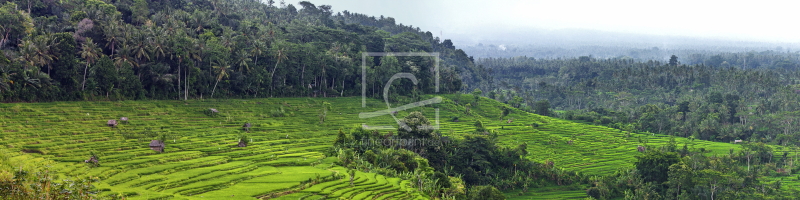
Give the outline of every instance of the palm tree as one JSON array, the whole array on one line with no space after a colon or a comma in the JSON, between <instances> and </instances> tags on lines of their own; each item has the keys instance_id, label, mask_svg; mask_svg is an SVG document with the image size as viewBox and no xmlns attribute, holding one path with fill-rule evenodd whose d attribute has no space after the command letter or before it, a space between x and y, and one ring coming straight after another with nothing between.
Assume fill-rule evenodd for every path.
<instances>
[{"instance_id":1,"label":"palm tree","mask_svg":"<svg viewBox=\"0 0 800 200\"><path fill-rule=\"evenodd\" d=\"M148 48L148 44L145 42L149 39L146 32L141 30L137 30L133 35L135 37L134 42L131 46L132 49L131 49L134 56L137 60L141 62L143 58L149 61L150 57Z\"/></svg>"},{"instance_id":2,"label":"palm tree","mask_svg":"<svg viewBox=\"0 0 800 200\"><path fill-rule=\"evenodd\" d=\"M22 62L24 67L23 70L28 70L30 66L31 67L35 67L39 62L37 59L36 54L37 52L36 47L32 41L28 40L23 40L19 45L19 57L16 59L21 62Z\"/></svg>"},{"instance_id":3,"label":"palm tree","mask_svg":"<svg viewBox=\"0 0 800 200\"><path fill-rule=\"evenodd\" d=\"M281 61L286 59L288 58L286 54L286 47L285 42L281 41L279 41L275 43L274 42L272 47L275 52L276 62L276 63L271 73L270 80L272 84L273 86L274 84L274 80L273 80L275 72L277 68Z\"/></svg>"},{"instance_id":4,"label":"palm tree","mask_svg":"<svg viewBox=\"0 0 800 200\"><path fill-rule=\"evenodd\" d=\"M111 48L111 56L114 56L114 53L116 53L116 48L115 50L116 45L125 41L125 38L119 33L122 32L121 28L118 22L114 21L115 22L108 23L103 29L105 36L105 40L107 41L106 46Z\"/></svg>"},{"instance_id":5,"label":"palm tree","mask_svg":"<svg viewBox=\"0 0 800 200\"><path fill-rule=\"evenodd\" d=\"M163 57L165 57L167 52L169 52L167 45L167 42L164 40L169 36L164 32L166 31L156 31L156 36L152 37L149 37L149 45L151 48L151 50L156 57L157 59Z\"/></svg>"},{"instance_id":6,"label":"palm tree","mask_svg":"<svg viewBox=\"0 0 800 200\"><path fill-rule=\"evenodd\" d=\"M265 47L265 43L257 38L253 38L252 41L254 41L253 45L249 52L251 56L252 56L255 58L254 64L257 68L258 64L258 57L262 55L264 53Z\"/></svg>"},{"instance_id":7,"label":"palm tree","mask_svg":"<svg viewBox=\"0 0 800 200\"><path fill-rule=\"evenodd\" d=\"M53 49L58 43L55 38L49 35L44 35L40 36L37 36L34 40L35 49L36 53L35 55L36 59L42 65L46 65L48 69L46 74L50 75L50 70L52 69L51 65L54 60L59 59L54 55Z\"/></svg>"},{"instance_id":8,"label":"palm tree","mask_svg":"<svg viewBox=\"0 0 800 200\"><path fill-rule=\"evenodd\" d=\"M38 74L37 71L39 70L24 70L22 73L22 78L23 82L22 84L24 89L27 86L31 86L36 88L41 86L40 83L40 79L37 79L36 76Z\"/></svg>"},{"instance_id":9,"label":"palm tree","mask_svg":"<svg viewBox=\"0 0 800 200\"><path fill-rule=\"evenodd\" d=\"M98 45L92 42L94 41L90 38L87 38L83 45L82 46L80 53L81 57L85 59L86 61L86 66L84 72L82 86L82 90L86 89L85 88L86 79L86 75L91 64L95 62L98 57L102 54L97 46Z\"/></svg>"},{"instance_id":10,"label":"palm tree","mask_svg":"<svg viewBox=\"0 0 800 200\"><path fill-rule=\"evenodd\" d=\"M117 70L118 70L124 66L124 64L128 64L133 67L137 67L139 66L132 56L131 57L132 52L131 48L123 43L117 51L118 51L116 56L114 59L114 64L117 68Z\"/></svg>"},{"instance_id":11,"label":"palm tree","mask_svg":"<svg viewBox=\"0 0 800 200\"><path fill-rule=\"evenodd\" d=\"M239 71L245 71L245 70L249 72L250 70L250 66L249 68L248 62L252 61L252 59L248 58L251 56L250 55L247 51L242 49L243 50L239 50L237 53L236 65L239 66Z\"/></svg>"},{"instance_id":12,"label":"palm tree","mask_svg":"<svg viewBox=\"0 0 800 200\"><path fill-rule=\"evenodd\" d=\"M220 60L222 61L218 61L215 66L211 66L217 71L217 80L212 91L211 97L213 98L214 93L218 83L222 79L229 76L228 72L226 71L230 68L230 64L225 60Z\"/></svg>"},{"instance_id":13,"label":"palm tree","mask_svg":"<svg viewBox=\"0 0 800 200\"><path fill-rule=\"evenodd\" d=\"M206 50L206 48L205 44L201 41L197 39L192 39L192 48L188 49L188 57L195 60L194 64L196 68L198 64L203 61L203 56ZM188 95L189 81L188 81L190 69L186 70L185 82L186 86L184 87L185 91L185 100L189 99L188 98Z\"/></svg>"}]
</instances>

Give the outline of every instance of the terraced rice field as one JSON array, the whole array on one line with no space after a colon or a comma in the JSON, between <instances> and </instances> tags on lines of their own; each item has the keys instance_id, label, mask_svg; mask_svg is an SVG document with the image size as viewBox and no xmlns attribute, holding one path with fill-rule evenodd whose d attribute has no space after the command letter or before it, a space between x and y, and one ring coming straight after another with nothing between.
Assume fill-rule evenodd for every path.
<instances>
[{"instance_id":1,"label":"terraced rice field","mask_svg":"<svg viewBox=\"0 0 800 200\"><path fill-rule=\"evenodd\" d=\"M327 99L288 98L280 99L180 101L67 102L0 104L1 147L57 162L52 169L68 175L86 177L98 177L101 181L94 185L102 191L101 196L117 195L135 199L252 199L269 194L299 188L303 182L313 179L332 180L284 197L288 199L301 194L309 198L334 196L357 197L381 197L385 199L412 199L421 197L408 183L374 174L359 173L357 184L353 187L327 188L326 193L307 192L324 185L333 186L344 181L332 177L342 169L331 168L335 157L326 157L325 153L339 129L350 129L364 123L379 125L390 125L395 121L388 116L365 119L357 118L358 113L378 110L382 108L361 108L360 98L335 98ZM322 101L329 101L336 106L329 112L325 124L318 121ZM150 140L159 139L160 135L166 136L164 153L160 153L149 149ZM114 128L106 126L107 120L127 117L131 120ZM91 168L83 161L89 159L93 152L100 157L100 166ZM244 132L250 139L248 147L237 147L239 136ZM204 114L210 107L221 111L215 117ZM254 125L247 134L241 127L246 121ZM285 111L282 117L274 113L282 107ZM370 105L378 105L370 100Z\"/></svg>"},{"instance_id":2,"label":"terraced rice field","mask_svg":"<svg viewBox=\"0 0 800 200\"><path fill-rule=\"evenodd\" d=\"M346 129L362 126L397 125L390 115L364 119L358 117L360 112L371 112L388 108L382 101L367 98L366 107L362 109L360 97L342 98L295 98L165 101L16 103L0 104L0 147L16 152L25 152L29 156L57 161L51 168L65 175L98 177L100 181L94 185L101 190L100 196L118 195L133 199L253 199L280 192L279 199L420 199L424 198L405 181L372 173L358 172L352 186L348 178L340 178L345 170L332 164L336 158L325 155L339 129ZM440 108L439 123L442 135L457 136L474 131L474 121L480 118L488 128L497 130L501 144L515 146L523 142L528 142L529 158L540 162L554 161L556 166L588 174L605 175L621 167L632 166L639 138L653 145L665 144L669 139L664 136L634 133L629 137L620 130L545 117L514 110L510 116L500 120L500 103L484 98L475 106L471 95L445 95L444 102L435 106ZM542 196L546 199L566 199L575 198L583 194L583 189L566 188L552 189L533 189L520 198ZM731 148L738 149L739 145L676 138L679 145L686 143L705 148L713 153L726 154ZM165 150L162 154L147 147L158 135L166 135ZM431 121L435 121L434 105L399 112L396 116L401 117L414 110L421 110ZM322 101L331 102L333 110L329 111L323 124L319 117ZM100 167L92 167L82 161L89 159L93 151L100 157ZM114 128L106 126L107 120L127 117L131 120ZM244 132L250 140L247 147L237 147L238 138ZM318 177L325 182L308 187L302 183ZM210 107L220 111L215 117L205 114ZM241 127L247 121L253 125L248 134ZM465 103L473 103L471 114L465 114ZM796 185L800 183L794 179L784 185ZM455 116L459 117L458 123L450 120ZM572 146L566 143L573 139ZM509 117L514 121L507 123Z\"/></svg>"}]
</instances>

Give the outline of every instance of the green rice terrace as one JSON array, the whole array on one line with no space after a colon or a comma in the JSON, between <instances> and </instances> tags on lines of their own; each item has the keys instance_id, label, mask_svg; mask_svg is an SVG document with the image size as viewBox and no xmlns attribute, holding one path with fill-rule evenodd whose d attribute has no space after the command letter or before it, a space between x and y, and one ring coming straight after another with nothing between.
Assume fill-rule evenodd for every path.
<instances>
[{"instance_id":1,"label":"green rice terrace","mask_svg":"<svg viewBox=\"0 0 800 200\"><path fill-rule=\"evenodd\" d=\"M97 177L96 188L100 190L99 197L123 196L129 199L251 199L258 198L305 199L426 199L408 181L373 173L357 172L352 186L344 168L335 165L336 157L326 156L338 131L362 126L397 125L390 115L363 119L358 114L386 109L384 102L369 98L362 109L360 96L343 98L291 98L167 101L15 103L0 104L0 144L11 156L13 162L54 161L49 169L66 175L82 177ZM499 102L484 98L466 114L462 99L472 99L472 95L445 95L442 103L401 111L396 116L404 116L413 110L421 111L432 120L435 116L435 108L439 108L439 124L442 135L457 136L475 131L473 123L476 119L482 120L487 128L498 131L501 144L511 146L527 143L529 158L538 162L553 162L556 167L591 175L606 175L624 167L633 167L638 145L645 143L654 146L668 143L669 137L661 135L628 133L615 129L536 115L514 109L508 117L500 119ZM552 186L532 189L523 195L506 195L511 199L581 199L586 197L585 188L573 186ZM694 148L705 148L709 154L726 154L732 149L738 149L742 145L676 138L678 145L687 144ZM165 140L163 153L152 150L149 145L155 139ZM800 184L796 179L783 178L784 188L797 188ZM99 157L100 165L92 168L85 162L94 154ZM332 104L322 124L320 118L324 101ZM130 120L110 128L106 122L123 117ZM249 140L245 148L237 146L241 134L245 134ZM242 128L244 123L252 123L248 132ZM776 154L783 155L782 148L775 146ZM219 113L209 112L212 107Z\"/></svg>"}]
</instances>

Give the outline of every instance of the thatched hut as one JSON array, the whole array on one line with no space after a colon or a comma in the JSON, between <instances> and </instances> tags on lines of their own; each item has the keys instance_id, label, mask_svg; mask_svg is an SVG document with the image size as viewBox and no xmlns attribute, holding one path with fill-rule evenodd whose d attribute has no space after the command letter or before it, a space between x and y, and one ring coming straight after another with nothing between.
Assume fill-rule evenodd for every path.
<instances>
[{"instance_id":1,"label":"thatched hut","mask_svg":"<svg viewBox=\"0 0 800 200\"><path fill-rule=\"evenodd\" d=\"M150 149L159 152L163 152L165 147L165 145L163 141L157 140L152 140L148 147L152 148Z\"/></svg>"},{"instance_id":2,"label":"thatched hut","mask_svg":"<svg viewBox=\"0 0 800 200\"><path fill-rule=\"evenodd\" d=\"M127 124L128 122L128 118L126 117L121 117L120 120L123 124Z\"/></svg>"},{"instance_id":3,"label":"thatched hut","mask_svg":"<svg viewBox=\"0 0 800 200\"><path fill-rule=\"evenodd\" d=\"M252 127L251 123L247 122L249 123L246 123L242 126L245 131L249 131L249 127L250 128Z\"/></svg>"},{"instance_id":4,"label":"thatched hut","mask_svg":"<svg viewBox=\"0 0 800 200\"><path fill-rule=\"evenodd\" d=\"M96 156L92 156L89 160L86 160L83 162L88 163L95 164L95 165L99 163L98 158L97 160Z\"/></svg>"},{"instance_id":5,"label":"thatched hut","mask_svg":"<svg viewBox=\"0 0 800 200\"><path fill-rule=\"evenodd\" d=\"M107 123L107 125L111 127L115 127L117 124L118 126L118 124L117 120L108 120Z\"/></svg>"},{"instance_id":6,"label":"thatched hut","mask_svg":"<svg viewBox=\"0 0 800 200\"><path fill-rule=\"evenodd\" d=\"M646 150L646 148L642 146L638 146L637 149L637 151L641 152L645 152Z\"/></svg>"}]
</instances>

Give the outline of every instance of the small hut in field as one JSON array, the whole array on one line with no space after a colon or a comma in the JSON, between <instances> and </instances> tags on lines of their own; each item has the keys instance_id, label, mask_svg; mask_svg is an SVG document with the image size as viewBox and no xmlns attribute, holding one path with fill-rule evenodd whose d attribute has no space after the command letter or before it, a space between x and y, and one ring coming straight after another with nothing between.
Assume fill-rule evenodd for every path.
<instances>
[{"instance_id":1,"label":"small hut in field","mask_svg":"<svg viewBox=\"0 0 800 200\"><path fill-rule=\"evenodd\" d=\"M107 123L108 126L111 127L115 127L117 124L118 126L118 124L117 120L108 120Z\"/></svg>"},{"instance_id":2,"label":"small hut in field","mask_svg":"<svg viewBox=\"0 0 800 200\"><path fill-rule=\"evenodd\" d=\"M83 162L88 163L95 164L95 165L99 163L99 162L96 156L92 156L89 160L86 160Z\"/></svg>"},{"instance_id":3,"label":"small hut in field","mask_svg":"<svg viewBox=\"0 0 800 200\"><path fill-rule=\"evenodd\" d=\"M165 147L165 145L163 141L157 140L152 140L148 147L152 148L150 149L159 152L163 152Z\"/></svg>"},{"instance_id":4,"label":"small hut in field","mask_svg":"<svg viewBox=\"0 0 800 200\"><path fill-rule=\"evenodd\" d=\"M128 122L128 118L126 117L121 117L120 120L123 124L127 124Z\"/></svg>"},{"instance_id":5,"label":"small hut in field","mask_svg":"<svg viewBox=\"0 0 800 200\"><path fill-rule=\"evenodd\" d=\"M241 140L239 141L237 146L240 147L247 147L247 142L245 140Z\"/></svg>"},{"instance_id":6,"label":"small hut in field","mask_svg":"<svg viewBox=\"0 0 800 200\"><path fill-rule=\"evenodd\" d=\"M637 151L642 152L644 153L646 150L646 148L642 146L638 146L637 149Z\"/></svg>"},{"instance_id":7,"label":"small hut in field","mask_svg":"<svg viewBox=\"0 0 800 200\"><path fill-rule=\"evenodd\" d=\"M247 122L249 123L246 123L242 126L245 131L249 131L249 127L250 128L252 127L251 123Z\"/></svg>"}]
</instances>

